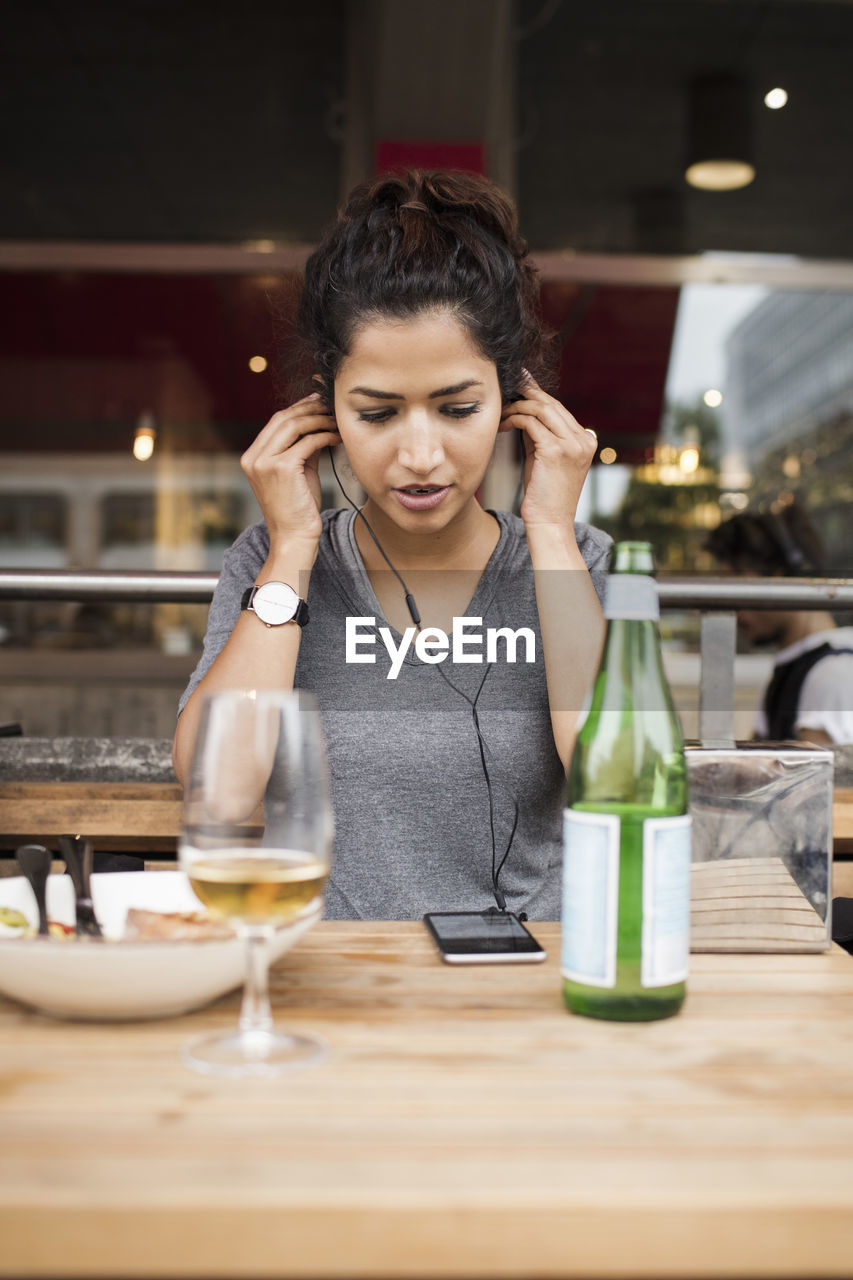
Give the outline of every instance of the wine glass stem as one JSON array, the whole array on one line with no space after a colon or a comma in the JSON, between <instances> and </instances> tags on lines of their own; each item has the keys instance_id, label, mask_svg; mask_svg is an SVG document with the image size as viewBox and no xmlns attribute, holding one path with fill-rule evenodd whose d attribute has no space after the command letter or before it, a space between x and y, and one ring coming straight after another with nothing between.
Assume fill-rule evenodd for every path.
<instances>
[{"instance_id":1,"label":"wine glass stem","mask_svg":"<svg viewBox=\"0 0 853 1280\"><path fill-rule=\"evenodd\" d=\"M269 983L268 974L269 964L268 945L272 930L269 926L243 925L243 932L246 951L246 972L239 1026L242 1035L254 1035L267 1033L272 1030L273 1024L269 995Z\"/></svg>"}]
</instances>

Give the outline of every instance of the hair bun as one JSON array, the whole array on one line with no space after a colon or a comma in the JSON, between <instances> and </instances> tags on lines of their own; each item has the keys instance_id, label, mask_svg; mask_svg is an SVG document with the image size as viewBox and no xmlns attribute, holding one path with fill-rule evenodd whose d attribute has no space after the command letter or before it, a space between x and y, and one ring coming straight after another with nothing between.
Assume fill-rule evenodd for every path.
<instances>
[{"instance_id":1,"label":"hair bun","mask_svg":"<svg viewBox=\"0 0 853 1280\"><path fill-rule=\"evenodd\" d=\"M495 365L502 400L515 400L522 384L521 367L532 369L538 382L542 383L545 336L538 306L538 278L518 230L516 210L508 197L483 175L461 171L409 171L380 175L357 185L342 204L336 221L307 260L298 323L329 401L333 398L335 377L359 327L382 318L408 320L436 310L449 312L466 330L475 348Z\"/></svg>"}]
</instances>

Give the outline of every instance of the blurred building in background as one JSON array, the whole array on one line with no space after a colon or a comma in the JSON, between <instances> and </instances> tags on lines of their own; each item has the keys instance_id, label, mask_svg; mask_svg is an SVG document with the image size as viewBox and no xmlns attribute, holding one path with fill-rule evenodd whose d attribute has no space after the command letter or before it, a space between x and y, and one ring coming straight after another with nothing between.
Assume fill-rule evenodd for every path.
<instances>
[{"instance_id":1,"label":"blurred building in background","mask_svg":"<svg viewBox=\"0 0 853 1280\"><path fill-rule=\"evenodd\" d=\"M843 293L778 291L763 301L734 329L726 344L728 367L726 411L730 434L738 434L753 477L751 496L754 501L785 503L796 495L810 509L829 551L829 572L834 576L853 576L851 541L853 524L853 294Z\"/></svg>"}]
</instances>

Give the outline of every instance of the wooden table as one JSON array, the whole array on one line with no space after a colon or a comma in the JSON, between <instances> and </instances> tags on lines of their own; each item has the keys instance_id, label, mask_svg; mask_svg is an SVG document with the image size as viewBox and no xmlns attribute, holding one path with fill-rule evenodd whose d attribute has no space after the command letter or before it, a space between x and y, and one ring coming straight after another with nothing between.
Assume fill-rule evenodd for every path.
<instances>
[{"instance_id":1,"label":"wooden table","mask_svg":"<svg viewBox=\"0 0 853 1280\"><path fill-rule=\"evenodd\" d=\"M853 852L853 787L835 787L833 794L833 839L837 851Z\"/></svg>"},{"instance_id":2,"label":"wooden table","mask_svg":"<svg viewBox=\"0 0 853 1280\"><path fill-rule=\"evenodd\" d=\"M179 1063L179 1047L192 1034L235 1022L237 995L195 1015L170 1021L114 1026L62 1024L0 1001L0 1136L0 1273L5 1276L172 1277L574 1277L849 1276L853 1263L853 958L843 951L799 956L694 955L687 1006L678 1018L643 1026L602 1023L567 1015L559 995L558 925L536 926L550 953L545 965L454 967L441 964L420 924L323 923L280 963L273 976L278 1022L322 1033L332 1049L325 1063L274 1081L245 1083L196 1076Z\"/></svg>"}]
</instances>

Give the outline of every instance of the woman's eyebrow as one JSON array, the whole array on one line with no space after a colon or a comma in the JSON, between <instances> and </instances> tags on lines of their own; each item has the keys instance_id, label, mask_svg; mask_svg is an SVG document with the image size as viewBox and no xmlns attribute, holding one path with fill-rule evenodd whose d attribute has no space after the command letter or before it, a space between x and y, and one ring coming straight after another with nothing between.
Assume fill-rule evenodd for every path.
<instances>
[{"instance_id":1,"label":"woman's eyebrow","mask_svg":"<svg viewBox=\"0 0 853 1280\"><path fill-rule=\"evenodd\" d=\"M473 387L482 385L482 383L475 379L469 379L458 384L439 389L429 394L429 398L432 399L458 393Z\"/></svg>"},{"instance_id":2,"label":"woman's eyebrow","mask_svg":"<svg viewBox=\"0 0 853 1280\"><path fill-rule=\"evenodd\" d=\"M358 386L351 389L349 394L361 394L372 398L386 400L400 400L404 397L397 393L391 393L364 387Z\"/></svg>"},{"instance_id":3,"label":"woman's eyebrow","mask_svg":"<svg viewBox=\"0 0 853 1280\"><path fill-rule=\"evenodd\" d=\"M429 393L429 398L433 399L459 393L473 387L483 386L481 382L475 379L469 379L458 384L442 388ZM366 387L358 386L351 389L349 394L360 394L371 398L385 400L400 400L404 398L401 394L386 392Z\"/></svg>"}]
</instances>

